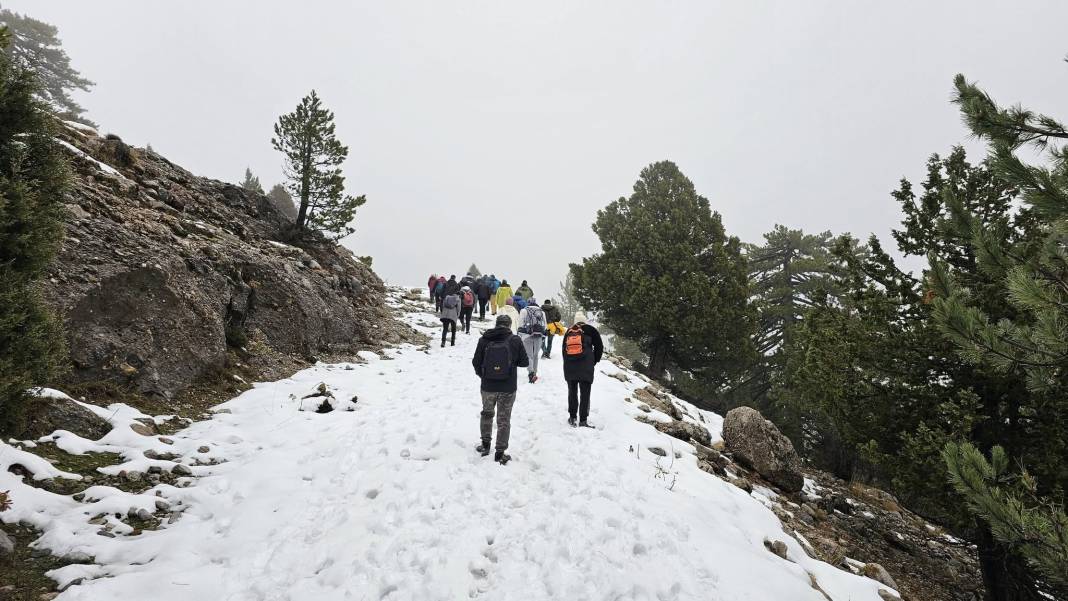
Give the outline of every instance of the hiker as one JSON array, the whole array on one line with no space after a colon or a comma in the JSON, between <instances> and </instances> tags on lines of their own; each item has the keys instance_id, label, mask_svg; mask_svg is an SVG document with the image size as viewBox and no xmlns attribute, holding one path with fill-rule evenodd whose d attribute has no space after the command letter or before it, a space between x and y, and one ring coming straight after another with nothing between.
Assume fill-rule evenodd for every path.
<instances>
[{"instance_id":1,"label":"hiker","mask_svg":"<svg viewBox=\"0 0 1068 601\"><path fill-rule=\"evenodd\" d=\"M451 346L455 346L456 330L456 322L460 315L461 307L461 300L458 294L452 294L444 297L442 309L440 313L440 319L443 325L441 347L445 347L446 337L451 326Z\"/></svg>"},{"instance_id":2,"label":"hiker","mask_svg":"<svg viewBox=\"0 0 1068 601\"><path fill-rule=\"evenodd\" d=\"M476 285L475 291L477 296L479 316L479 321L484 321L486 309L492 294L488 277L483 277Z\"/></svg>"},{"instance_id":3,"label":"hiker","mask_svg":"<svg viewBox=\"0 0 1068 601\"><path fill-rule=\"evenodd\" d=\"M515 293L522 296L524 301L528 301L532 298L534 294L532 290L529 286L526 280L523 280L519 288L515 289Z\"/></svg>"},{"instance_id":4,"label":"hiker","mask_svg":"<svg viewBox=\"0 0 1068 601\"><path fill-rule=\"evenodd\" d=\"M495 298L498 310L504 307L506 304L507 299L512 298L513 292L507 280L503 280L498 288Z\"/></svg>"},{"instance_id":5,"label":"hiker","mask_svg":"<svg viewBox=\"0 0 1068 601\"><path fill-rule=\"evenodd\" d=\"M520 317L518 312L512 303L512 298L509 297L504 304L499 307L499 316L502 315L509 317L510 321L510 326L512 330L513 334L517 333Z\"/></svg>"},{"instance_id":6,"label":"hiker","mask_svg":"<svg viewBox=\"0 0 1068 601\"><path fill-rule=\"evenodd\" d=\"M604 349L602 339L597 329L586 323L586 316L580 312L575 315L575 322L564 335L562 347L564 377L568 387L568 422L572 427L576 427L576 412L578 416L578 426L591 427L588 422L591 388L594 377L595 365L601 360Z\"/></svg>"},{"instance_id":7,"label":"hiker","mask_svg":"<svg viewBox=\"0 0 1068 601\"><path fill-rule=\"evenodd\" d=\"M428 281L429 295L432 302L435 300L434 290L438 280L438 276L435 274L431 274Z\"/></svg>"},{"instance_id":8,"label":"hiker","mask_svg":"<svg viewBox=\"0 0 1068 601\"><path fill-rule=\"evenodd\" d=\"M527 300L523 298L520 294L517 293L512 297L513 303L512 303L519 312L526 308L527 304Z\"/></svg>"},{"instance_id":9,"label":"hiker","mask_svg":"<svg viewBox=\"0 0 1068 601\"><path fill-rule=\"evenodd\" d=\"M451 275L450 279L445 283L444 292L444 296L454 295L458 295L460 291L461 286L456 280L456 275Z\"/></svg>"},{"instance_id":10,"label":"hiker","mask_svg":"<svg viewBox=\"0 0 1068 601\"><path fill-rule=\"evenodd\" d=\"M521 314L520 326L518 331L522 336L523 344L529 359L528 372L528 381L532 384L538 380L537 370L538 366L538 359L541 353L542 339L546 324L544 312L539 306L533 296Z\"/></svg>"},{"instance_id":11,"label":"hiker","mask_svg":"<svg viewBox=\"0 0 1068 601\"><path fill-rule=\"evenodd\" d=\"M472 315L475 307L476 299L475 295L470 286L462 286L460 297L461 299L460 318L461 330L470 335L470 327Z\"/></svg>"},{"instance_id":12,"label":"hiker","mask_svg":"<svg viewBox=\"0 0 1068 601\"><path fill-rule=\"evenodd\" d=\"M442 309L442 305L445 295L446 280L444 276L439 276L434 288L434 295L436 311L440 313Z\"/></svg>"},{"instance_id":13,"label":"hiker","mask_svg":"<svg viewBox=\"0 0 1068 601\"><path fill-rule=\"evenodd\" d=\"M491 274L488 281L490 293L490 306L492 315L496 315L498 310L497 293L501 285L501 281L497 279L495 275Z\"/></svg>"},{"instance_id":14,"label":"hiker","mask_svg":"<svg viewBox=\"0 0 1068 601\"><path fill-rule=\"evenodd\" d=\"M459 283L461 287L467 286L474 289L476 283L476 279L474 275L469 272L461 279Z\"/></svg>"},{"instance_id":15,"label":"hiker","mask_svg":"<svg viewBox=\"0 0 1068 601\"><path fill-rule=\"evenodd\" d=\"M496 411L497 435L494 460L504 465L512 458L506 452L509 442L511 413L517 392L517 367L527 367L529 361L521 340L511 329L513 324L507 315L499 315L494 328L485 332L479 340L472 361L475 372L481 379L482 410L480 416L481 443L475 448L482 456L488 455L491 449L494 416Z\"/></svg>"},{"instance_id":16,"label":"hiker","mask_svg":"<svg viewBox=\"0 0 1068 601\"><path fill-rule=\"evenodd\" d=\"M545 316L546 326L546 334L543 341L542 354L542 358L551 358L551 354L554 336L565 334L566 329L563 325L559 308L554 305L550 299L546 299L541 306Z\"/></svg>"}]
</instances>

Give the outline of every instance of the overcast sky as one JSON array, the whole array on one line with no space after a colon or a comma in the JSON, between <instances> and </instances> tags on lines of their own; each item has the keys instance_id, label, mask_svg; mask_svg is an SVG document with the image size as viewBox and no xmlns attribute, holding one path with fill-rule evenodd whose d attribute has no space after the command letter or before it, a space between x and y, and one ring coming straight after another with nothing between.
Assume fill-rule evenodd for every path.
<instances>
[{"instance_id":1,"label":"overcast sky","mask_svg":"<svg viewBox=\"0 0 1068 601\"><path fill-rule=\"evenodd\" d=\"M753 242L777 223L808 230L887 235L899 216L889 194L902 176L921 179L925 157L967 140L950 98L952 76L961 71L1000 100L1068 118L1067 2L846 2L741 2L713 1L627 2L379 1L373 2L0 0L1 5L56 25L75 67L98 85L79 99L102 130L155 150L200 175L237 182L249 165L267 188L281 178L281 158L270 146L272 124L314 87L336 115L338 137L352 149L345 167L349 193L369 196L348 247L373 257L376 271L391 283L422 283L430 272L461 273L471 262L512 280L529 279L536 293L554 292L569 263L599 250L590 226L599 208L629 192L642 167L657 160L674 160L721 215L729 232Z\"/></svg>"}]
</instances>

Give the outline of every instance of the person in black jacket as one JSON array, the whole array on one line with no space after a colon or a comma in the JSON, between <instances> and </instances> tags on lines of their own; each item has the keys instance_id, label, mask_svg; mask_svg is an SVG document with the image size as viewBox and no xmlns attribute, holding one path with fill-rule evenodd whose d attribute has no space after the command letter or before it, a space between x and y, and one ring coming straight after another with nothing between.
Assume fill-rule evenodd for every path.
<instances>
[{"instance_id":1,"label":"person in black jacket","mask_svg":"<svg viewBox=\"0 0 1068 601\"><path fill-rule=\"evenodd\" d=\"M497 428L497 440L495 450L495 460L503 465L512 458L505 453L509 443L511 411L516 397L517 385L517 368L526 367L529 361L521 339L511 331L511 317L501 314L496 320L496 327L485 332L479 340L472 361L474 371L481 379L482 410L480 416L481 442L476 449L482 456L488 455L491 447L494 415L496 410Z\"/></svg>"},{"instance_id":2,"label":"person in black jacket","mask_svg":"<svg viewBox=\"0 0 1068 601\"><path fill-rule=\"evenodd\" d=\"M485 321L485 311L491 295L491 289L488 280L488 276L484 276L477 281L474 289L477 297L479 316L479 321Z\"/></svg>"},{"instance_id":3,"label":"person in black jacket","mask_svg":"<svg viewBox=\"0 0 1068 601\"><path fill-rule=\"evenodd\" d=\"M572 427L576 426L576 413L579 420L577 426L592 427L588 422L591 390L595 371L595 366L602 358L604 349L602 340L598 330L587 323L585 315L580 312L575 314L575 324L563 335L563 365L564 377L568 387L568 422Z\"/></svg>"},{"instance_id":4,"label":"person in black jacket","mask_svg":"<svg viewBox=\"0 0 1068 601\"><path fill-rule=\"evenodd\" d=\"M443 298L444 297L455 294L459 294L461 289L461 285L456 281L456 275L451 275L450 279L446 282L443 294Z\"/></svg>"}]
</instances>

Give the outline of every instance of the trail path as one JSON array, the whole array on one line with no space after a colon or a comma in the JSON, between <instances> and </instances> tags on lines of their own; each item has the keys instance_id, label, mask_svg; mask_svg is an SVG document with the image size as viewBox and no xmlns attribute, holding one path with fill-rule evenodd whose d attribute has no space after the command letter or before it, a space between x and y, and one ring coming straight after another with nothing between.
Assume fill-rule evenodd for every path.
<instances>
[{"instance_id":1,"label":"trail path","mask_svg":"<svg viewBox=\"0 0 1068 601\"><path fill-rule=\"evenodd\" d=\"M645 383L632 373L627 383L607 376L619 368L602 361L593 393L592 429L568 427L560 358L541 361L541 380L532 386L521 382L513 416L510 465L502 466L477 455L479 391L469 360L479 334L458 335L457 347L399 348L361 364L320 365L274 383L262 384L221 406L227 410L176 435L176 448L208 444L224 464L192 468L199 477L190 488L166 487L166 498L188 507L181 519L157 531L117 538L50 531L49 544L75 546L96 558L98 565L65 567L59 578L88 578L61 595L60 601L148 600L296 601L365 600L455 601L462 599L513 600L826 600L810 583L813 577L834 601L878 601L877 584L812 560L757 498L697 469L692 447L633 420L639 409L623 399ZM300 399L324 381L341 400L359 395L354 410L321 414L299 410ZM53 524L93 513L77 504L54 506ZM786 541L791 562L764 549L764 538ZM414 312L405 317L418 327L437 324L432 315ZM719 417L690 409L718 437ZM646 450L651 445L670 450L663 460ZM657 462L675 475L656 478Z\"/></svg>"}]
</instances>

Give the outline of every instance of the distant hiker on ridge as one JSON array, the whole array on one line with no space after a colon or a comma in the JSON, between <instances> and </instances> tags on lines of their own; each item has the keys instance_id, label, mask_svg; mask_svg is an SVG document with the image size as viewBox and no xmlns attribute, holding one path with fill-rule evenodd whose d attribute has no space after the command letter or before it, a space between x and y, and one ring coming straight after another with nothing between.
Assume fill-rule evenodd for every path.
<instances>
[{"instance_id":1,"label":"distant hiker on ridge","mask_svg":"<svg viewBox=\"0 0 1068 601\"><path fill-rule=\"evenodd\" d=\"M513 333L511 319L504 314L496 318L496 327L485 332L478 342L472 361L475 372L481 379L482 410L480 416L481 443L475 449L483 456L488 455L491 447L494 415L496 411L497 427L497 438L494 460L504 465L512 458L506 452L510 435L510 420L517 389L517 367L527 367L529 361L521 339Z\"/></svg>"},{"instance_id":2,"label":"distant hiker on ridge","mask_svg":"<svg viewBox=\"0 0 1068 601\"><path fill-rule=\"evenodd\" d=\"M475 295L470 286L462 286L460 296L461 300L460 319L461 328L464 332L469 334L472 315L474 310L476 300Z\"/></svg>"},{"instance_id":3,"label":"distant hiker on ridge","mask_svg":"<svg viewBox=\"0 0 1068 601\"><path fill-rule=\"evenodd\" d=\"M575 323L565 333L562 347L564 376L568 387L568 422L572 427L576 426L576 412L579 419L578 426L591 427L587 421L590 410L590 398L596 363L601 360L604 348L598 329L586 323L586 317L581 311L575 315ZM581 393L581 403L579 398Z\"/></svg>"},{"instance_id":4,"label":"distant hiker on ridge","mask_svg":"<svg viewBox=\"0 0 1068 601\"><path fill-rule=\"evenodd\" d=\"M488 281L490 292L490 300L491 314L495 316L497 313L498 308L497 295L498 290L501 286L501 281L497 279L495 275L491 274Z\"/></svg>"},{"instance_id":5,"label":"distant hiker on ridge","mask_svg":"<svg viewBox=\"0 0 1068 601\"><path fill-rule=\"evenodd\" d=\"M524 301L528 301L532 298L534 294L532 290L528 285L527 281L523 280L519 288L515 289L515 293L522 297Z\"/></svg>"},{"instance_id":6,"label":"distant hiker on ridge","mask_svg":"<svg viewBox=\"0 0 1068 601\"><path fill-rule=\"evenodd\" d=\"M444 276L440 276L437 280L434 289L434 295L436 311L440 313L442 309L442 305L445 295L446 280Z\"/></svg>"},{"instance_id":7,"label":"distant hiker on ridge","mask_svg":"<svg viewBox=\"0 0 1068 601\"><path fill-rule=\"evenodd\" d=\"M459 295L455 294L451 294L444 297L443 304L440 314L440 319L443 325L441 347L445 346L447 333L451 326L451 345L455 347L456 329L456 323L461 311L461 301Z\"/></svg>"},{"instance_id":8,"label":"distant hiker on ridge","mask_svg":"<svg viewBox=\"0 0 1068 601\"><path fill-rule=\"evenodd\" d=\"M561 314L558 308L552 304L551 299L546 299L541 307L545 315L546 327L546 335L543 343L542 354L543 358L550 358L552 349L554 336L559 335L563 335L567 329L563 326Z\"/></svg>"},{"instance_id":9,"label":"distant hiker on ridge","mask_svg":"<svg viewBox=\"0 0 1068 601\"><path fill-rule=\"evenodd\" d=\"M528 381L533 384L538 380L537 370L539 357L541 353L542 341L546 324L544 313L534 298L531 298L528 305L521 313L520 326L518 330L522 337L524 348L529 358L528 373Z\"/></svg>"},{"instance_id":10,"label":"distant hiker on ridge","mask_svg":"<svg viewBox=\"0 0 1068 601\"><path fill-rule=\"evenodd\" d=\"M435 298L434 290L438 280L438 276L435 274L431 274L428 283L429 292L430 300L433 302Z\"/></svg>"},{"instance_id":11,"label":"distant hiker on ridge","mask_svg":"<svg viewBox=\"0 0 1068 601\"><path fill-rule=\"evenodd\" d=\"M513 292L506 278L504 279L498 288L495 298L498 310L499 310L505 306L508 299L512 298Z\"/></svg>"}]
</instances>

